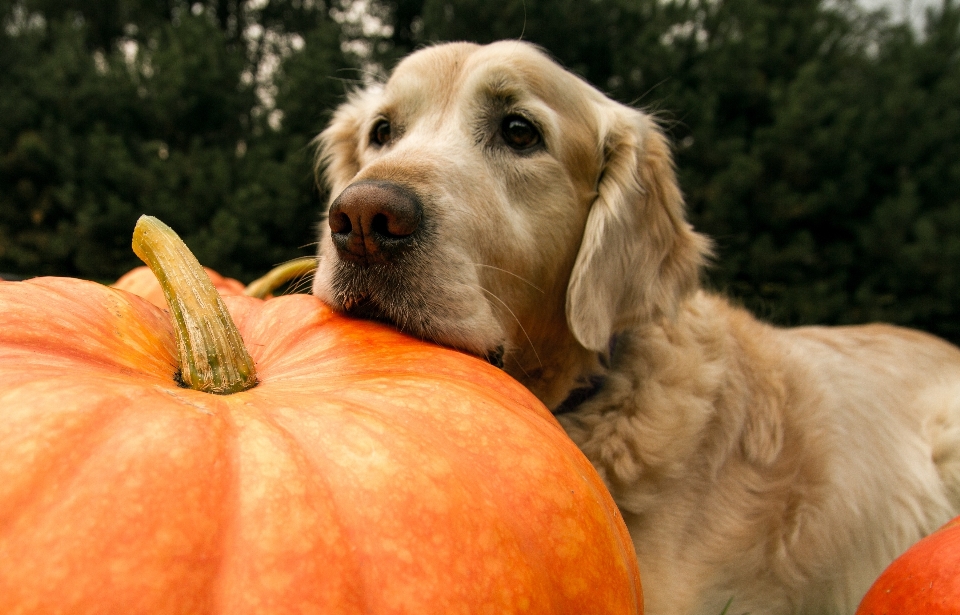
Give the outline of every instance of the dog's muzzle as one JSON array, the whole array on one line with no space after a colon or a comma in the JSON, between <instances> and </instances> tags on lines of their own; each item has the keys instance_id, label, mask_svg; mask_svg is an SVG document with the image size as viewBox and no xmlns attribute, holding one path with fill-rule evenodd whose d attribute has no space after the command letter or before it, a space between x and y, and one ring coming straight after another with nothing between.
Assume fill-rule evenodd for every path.
<instances>
[{"instance_id":1,"label":"dog's muzzle","mask_svg":"<svg viewBox=\"0 0 960 615\"><path fill-rule=\"evenodd\" d=\"M328 218L332 241L341 259L364 267L376 264L389 264L416 244L421 228L423 208L416 194L408 188L392 182L373 180L364 180L350 185L335 199L330 208Z\"/></svg>"}]
</instances>

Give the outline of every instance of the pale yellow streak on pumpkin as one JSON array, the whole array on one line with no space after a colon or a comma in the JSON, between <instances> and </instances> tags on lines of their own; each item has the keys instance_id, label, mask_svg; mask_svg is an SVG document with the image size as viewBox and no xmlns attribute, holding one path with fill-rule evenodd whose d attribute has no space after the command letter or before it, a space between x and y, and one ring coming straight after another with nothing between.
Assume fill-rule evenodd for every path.
<instances>
[{"instance_id":1,"label":"pale yellow streak on pumpkin","mask_svg":"<svg viewBox=\"0 0 960 615\"><path fill-rule=\"evenodd\" d=\"M452 468L447 460L435 458L448 454L442 449L431 451L430 443L397 437L397 426L383 427L395 412L394 421L402 421L404 408L392 406L381 413L354 402L343 408L316 416L291 410L276 414L277 418L305 441L321 441L322 445L309 448L312 452L323 451L322 459L314 453L315 464L338 467L338 471L322 474L338 477L334 492L341 509L350 510L353 522L369 529L365 533L351 536L361 553L376 553L375 559L366 559L362 571L369 579L366 584L377 589L383 607L372 612L407 612L426 602L453 613L467 608L466 604L443 600L451 588L466 579L486 577L479 570L489 566L492 572L501 567L497 578L503 578L503 567L492 563L505 556L491 531L485 529L472 535L470 544L462 544L463 552L450 543L444 519L461 518L476 525L474 518L486 518L465 505L464 494L450 484ZM410 518L426 526L428 532L411 536ZM337 434L334 443L326 433ZM385 577L379 571L395 571ZM470 553L468 562L461 559ZM414 393L412 398L424 401ZM505 608L510 603L498 603Z\"/></svg>"},{"instance_id":2,"label":"pale yellow streak on pumpkin","mask_svg":"<svg viewBox=\"0 0 960 615\"><path fill-rule=\"evenodd\" d=\"M232 590L221 594L220 600L227 612L273 612L283 607L284 597L298 592L298 585L323 576L325 572L320 566L323 560L312 555L317 547L314 539L321 538L326 556L335 559L344 555L333 548L335 532L324 532L331 522L318 510L306 504L312 486L304 475L302 461L274 426L264 423L254 401L249 401L246 406L231 402L230 418L236 431L235 447L239 482L237 486L237 508L239 515L234 519L232 530L233 540L243 541L237 553L245 553L243 557L229 557L224 563L223 574ZM299 604L302 613L321 612L322 602L311 605Z\"/></svg>"},{"instance_id":3,"label":"pale yellow streak on pumpkin","mask_svg":"<svg viewBox=\"0 0 960 615\"><path fill-rule=\"evenodd\" d=\"M364 523L377 538L375 545L378 563L388 569L407 566L408 572L396 576L407 581L395 587L389 578L376 583L388 583L387 612L406 612L427 597L465 579L487 579L492 612L521 612L530 606L538 595L530 592L532 587L515 574L525 569L525 558L514 544L517 539L502 523L479 522L475 519L490 519L491 513L501 505L495 493L458 493L451 485L453 471L449 446L436 449L434 443L405 438L397 441L398 426L408 409L416 422L425 414L443 421L444 427L430 425L424 433L470 432L459 427L474 417L476 396L464 389L463 404L447 403L440 413L431 407L436 383L400 377L394 381L394 391L403 390L402 401L380 412L362 402L378 399L383 383L365 382L340 393L351 398L349 404L332 416L349 416L361 423L354 425L329 425L330 416L314 420L317 438L326 430L336 433L339 445L328 443L318 449L327 451L341 471L328 474L349 477L335 491L338 497L357 504L346 509L363 511ZM446 519L463 519L465 525L474 525L472 532L461 528L462 553L439 535L432 533L419 541L435 544L428 561L417 564L407 541L408 529L396 521L412 517L429 526L434 518L439 529ZM501 442L490 441L487 446L473 439L482 429L462 439L460 446L489 457L495 449L498 455L504 452ZM290 414L301 434L308 423L302 413ZM349 493L359 485L369 490L371 497ZM398 456L387 453L395 447L404 452ZM403 511L403 517L391 516L391 510ZM500 473L491 468L491 481ZM463 605L450 604L453 613ZM391 482L403 483L391 490ZM431 572L429 563L438 564ZM540 603L547 598L539 594Z\"/></svg>"}]
</instances>

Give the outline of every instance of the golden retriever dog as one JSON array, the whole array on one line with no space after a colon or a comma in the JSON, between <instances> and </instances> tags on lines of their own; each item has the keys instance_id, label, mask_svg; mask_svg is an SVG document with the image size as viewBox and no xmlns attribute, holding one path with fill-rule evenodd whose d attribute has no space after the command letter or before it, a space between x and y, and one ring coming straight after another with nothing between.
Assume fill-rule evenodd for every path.
<instances>
[{"instance_id":1,"label":"golden retriever dog","mask_svg":"<svg viewBox=\"0 0 960 615\"><path fill-rule=\"evenodd\" d=\"M852 613L871 582L896 555L960 511L960 350L930 335L889 326L776 328L700 288L701 269L711 247L687 222L667 140L651 116L611 100L530 45L511 41L482 46L459 42L416 51L397 66L388 81L352 93L319 137L319 163L333 196L321 237L313 292L340 311L390 322L413 335L486 357L524 384L547 405L600 473L622 511L637 551L649 615L743 613Z\"/></svg>"}]
</instances>

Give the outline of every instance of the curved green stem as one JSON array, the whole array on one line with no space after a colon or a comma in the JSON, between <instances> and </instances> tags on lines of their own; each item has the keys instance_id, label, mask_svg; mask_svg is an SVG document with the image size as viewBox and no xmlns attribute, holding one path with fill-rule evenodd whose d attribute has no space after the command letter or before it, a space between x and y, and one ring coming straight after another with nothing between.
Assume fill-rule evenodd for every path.
<instances>
[{"instance_id":1,"label":"curved green stem","mask_svg":"<svg viewBox=\"0 0 960 615\"><path fill-rule=\"evenodd\" d=\"M151 269L162 286L173 320L179 356L182 382L190 389L217 394L230 394L250 389L258 383L254 363L244 345L239 332L219 294L195 257L171 228L151 216L142 216L135 227L133 239L133 250Z\"/></svg>"},{"instance_id":2,"label":"curved green stem","mask_svg":"<svg viewBox=\"0 0 960 615\"><path fill-rule=\"evenodd\" d=\"M302 276L311 274L317 269L317 259L313 257L302 257L284 263L274 268L265 275L250 283L244 291L245 295L263 299L285 283Z\"/></svg>"}]
</instances>

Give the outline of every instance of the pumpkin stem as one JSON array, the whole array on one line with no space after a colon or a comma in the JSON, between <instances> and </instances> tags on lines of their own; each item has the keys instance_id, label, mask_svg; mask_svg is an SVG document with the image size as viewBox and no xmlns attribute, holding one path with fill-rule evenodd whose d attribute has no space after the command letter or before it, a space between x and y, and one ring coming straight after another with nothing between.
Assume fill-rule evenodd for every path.
<instances>
[{"instance_id":1,"label":"pumpkin stem","mask_svg":"<svg viewBox=\"0 0 960 615\"><path fill-rule=\"evenodd\" d=\"M133 237L133 250L151 269L161 285L173 319L180 362L180 377L186 387L203 392L226 395L250 389L257 384L255 366L244 345L239 332L219 294L195 257L172 229L154 217L143 215L137 222Z\"/></svg>"},{"instance_id":2,"label":"pumpkin stem","mask_svg":"<svg viewBox=\"0 0 960 615\"><path fill-rule=\"evenodd\" d=\"M317 269L317 257L302 257L287 262L277 266L261 277L247 285L243 294L262 299L267 297L271 293L285 283L299 277L309 275Z\"/></svg>"}]
</instances>

